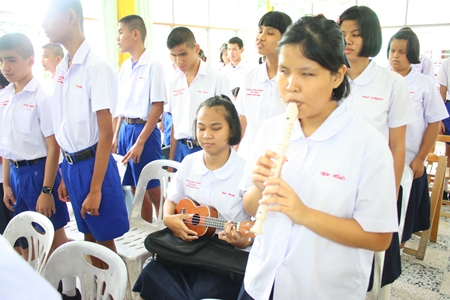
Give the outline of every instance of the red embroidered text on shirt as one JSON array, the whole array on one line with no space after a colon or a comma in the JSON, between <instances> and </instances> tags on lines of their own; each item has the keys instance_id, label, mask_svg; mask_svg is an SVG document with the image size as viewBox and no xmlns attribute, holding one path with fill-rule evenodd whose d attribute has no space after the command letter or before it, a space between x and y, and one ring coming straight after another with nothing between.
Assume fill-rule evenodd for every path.
<instances>
[{"instance_id":1,"label":"red embroidered text on shirt","mask_svg":"<svg viewBox=\"0 0 450 300\"><path fill-rule=\"evenodd\" d=\"M261 97L263 90L264 89L256 89L246 88L247 94L245 95L250 96L256 96Z\"/></svg>"},{"instance_id":2,"label":"red embroidered text on shirt","mask_svg":"<svg viewBox=\"0 0 450 300\"><path fill-rule=\"evenodd\" d=\"M174 90L173 92L174 96L176 96L183 95L185 91L185 88L181 88L183 89Z\"/></svg>"},{"instance_id":3,"label":"red embroidered text on shirt","mask_svg":"<svg viewBox=\"0 0 450 300\"><path fill-rule=\"evenodd\" d=\"M78 89L82 89L83 87L80 85L76 85L74 86Z\"/></svg>"},{"instance_id":4,"label":"red embroidered text on shirt","mask_svg":"<svg viewBox=\"0 0 450 300\"><path fill-rule=\"evenodd\" d=\"M198 182L190 180L187 179L186 182L186 186L190 188L197 189L198 191L200 184L201 186L201 182Z\"/></svg>"},{"instance_id":5,"label":"red embroidered text on shirt","mask_svg":"<svg viewBox=\"0 0 450 300\"><path fill-rule=\"evenodd\" d=\"M363 95L362 98L367 99L369 99L379 101L384 100L384 98L373 96L371 96Z\"/></svg>"},{"instance_id":6,"label":"red embroidered text on shirt","mask_svg":"<svg viewBox=\"0 0 450 300\"><path fill-rule=\"evenodd\" d=\"M198 93L203 94L208 94L208 91L206 91L198 90Z\"/></svg>"},{"instance_id":7,"label":"red embroidered text on shirt","mask_svg":"<svg viewBox=\"0 0 450 300\"><path fill-rule=\"evenodd\" d=\"M36 106L32 104L23 103L23 106L31 108L34 108Z\"/></svg>"},{"instance_id":8,"label":"red embroidered text on shirt","mask_svg":"<svg viewBox=\"0 0 450 300\"><path fill-rule=\"evenodd\" d=\"M323 172L320 172L321 175L327 177L332 177L339 180L346 180L345 176L340 174L335 174L333 175L327 172L321 171Z\"/></svg>"},{"instance_id":9,"label":"red embroidered text on shirt","mask_svg":"<svg viewBox=\"0 0 450 300\"><path fill-rule=\"evenodd\" d=\"M146 80L146 77L141 76L137 77L141 80Z\"/></svg>"},{"instance_id":10,"label":"red embroidered text on shirt","mask_svg":"<svg viewBox=\"0 0 450 300\"><path fill-rule=\"evenodd\" d=\"M4 100L0 101L0 106L7 106L10 101L11 100Z\"/></svg>"},{"instance_id":11,"label":"red embroidered text on shirt","mask_svg":"<svg viewBox=\"0 0 450 300\"><path fill-rule=\"evenodd\" d=\"M227 195L231 197L235 197L235 194L224 192L226 191L222 191L222 195Z\"/></svg>"},{"instance_id":12,"label":"red embroidered text on shirt","mask_svg":"<svg viewBox=\"0 0 450 300\"><path fill-rule=\"evenodd\" d=\"M64 81L64 76L59 76L56 81L59 83L62 83L63 85Z\"/></svg>"}]
</instances>

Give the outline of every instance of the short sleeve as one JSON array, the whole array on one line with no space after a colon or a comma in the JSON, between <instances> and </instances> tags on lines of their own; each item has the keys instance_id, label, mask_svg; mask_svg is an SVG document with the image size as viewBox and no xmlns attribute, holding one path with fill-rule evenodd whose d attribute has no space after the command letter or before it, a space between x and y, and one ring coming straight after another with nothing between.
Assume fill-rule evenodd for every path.
<instances>
[{"instance_id":1,"label":"short sleeve","mask_svg":"<svg viewBox=\"0 0 450 300\"><path fill-rule=\"evenodd\" d=\"M152 69L150 78L151 82L150 93L150 100L152 103L157 102L162 102L167 103L166 77L165 74L164 69L162 64L158 62L153 62L154 65Z\"/></svg>"},{"instance_id":2,"label":"short sleeve","mask_svg":"<svg viewBox=\"0 0 450 300\"><path fill-rule=\"evenodd\" d=\"M388 115L388 128L394 128L399 127L414 122L417 118L417 116L411 101L405 80L395 73L390 75L395 75L395 78L392 82L389 108Z\"/></svg>"},{"instance_id":3,"label":"short sleeve","mask_svg":"<svg viewBox=\"0 0 450 300\"><path fill-rule=\"evenodd\" d=\"M183 186L183 180L185 169L185 164L181 163L181 165L175 174L174 178L173 179L170 183L167 190L167 199L175 203L178 203L181 199L185 198L185 192Z\"/></svg>"},{"instance_id":4,"label":"short sleeve","mask_svg":"<svg viewBox=\"0 0 450 300\"><path fill-rule=\"evenodd\" d=\"M423 103L424 107L424 117L427 123L432 123L437 122L449 117L447 110L443 101L441 97L436 90L434 82L430 78L427 82L428 84L428 88L424 95Z\"/></svg>"},{"instance_id":5,"label":"short sleeve","mask_svg":"<svg viewBox=\"0 0 450 300\"><path fill-rule=\"evenodd\" d=\"M39 120L40 128L41 131L44 136L44 137L48 137L54 134L54 130L52 120L52 107L51 105L52 101L52 97L50 96L46 96L42 98L37 100L37 111Z\"/></svg>"},{"instance_id":6,"label":"short sleeve","mask_svg":"<svg viewBox=\"0 0 450 300\"><path fill-rule=\"evenodd\" d=\"M448 79L449 79L448 74L448 69L450 61L450 59L447 59L442 63L441 68L440 68L436 78L436 83L442 86L448 87L449 84Z\"/></svg>"},{"instance_id":7,"label":"short sleeve","mask_svg":"<svg viewBox=\"0 0 450 300\"><path fill-rule=\"evenodd\" d=\"M215 95L219 95L221 94L225 95L230 98L231 101L234 102L234 98L231 92L231 85L229 80L225 74L220 73L217 78L216 82L216 86Z\"/></svg>"},{"instance_id":8,"label":"short sleeve","mask_svg":"<svg viewBox=\"0 0 450 300\"><path fill-rule=\"evenodd\" d=\"M396 194L395 181L392 156L384 140L380 137L379 139L369 139L365 147L364 162L361 166L360 176L358 182L357 192L354 212L353 217L360 225L364 231L371 232L397 232L398 228L396 212Z\"/></svg>"},{"instance_id":9,"label":"short sleeve","mask_svg":"<svg viewBox=\"0 0 450 300\"><path fill-rule=\"evenodd\" d=\"M118 76L114 70L107 64L103 62L93 65L92 67L90 75L91 80L90 85L90 94L89 96L91 100L92 110L94 113L100 110L109 109L111 113L115 118L115 113L117 104L118 92Z\"/></svg>"}]
</instances>

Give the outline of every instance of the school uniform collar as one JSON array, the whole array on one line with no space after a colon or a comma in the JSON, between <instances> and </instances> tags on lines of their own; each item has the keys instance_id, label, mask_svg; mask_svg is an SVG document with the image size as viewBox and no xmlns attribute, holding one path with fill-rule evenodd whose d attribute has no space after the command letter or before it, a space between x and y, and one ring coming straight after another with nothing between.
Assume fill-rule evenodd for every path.
<instances>
[{"instance_id":1,"label":"school uniform collar","mask_svg":"<svg viewBox=\"0 0 450 300\"><path fill-rule=\"evenodd\" d=\"M34 92L38 88L39 82L34 76L27 84L23 89L22 92ZM4 89L4 90L9 92L15 94L15 84L13 83L9 83Z\"/></svg>"},{"instance_id":2,"label":"school uniform collar","mask_svg":"<svg viewBox=\"0 0 450 300\"><path fill-rule=\"evenodd\" d=\"M417 79L420 73L416 71L412 66L411 69L411 70L404 78L407 85L414 83Z\"/></svg>"},{"instance_id":3,"label":"school uniform collar","mask_svg":"<svg viewBox=\"0 0 450 300\"><path fill-rule=\"evenodd\" d=\"M343 105L342 101L338 101L338 106L329 116L324 122L309 138L310 140L315 141L323 141L329 139L338 133L351 121L352 115L347 106L348 105ZM294 125L290 140L305 139L306 138L300 126L299 120L297 119Z\"/></svg>"},{"instance_id":4,"label":"school uniform collar","mask_svg":"<svg viewBox=\"0 0 450 300\"><path fill-rule=\"evenodd\" d=\"M89 43L86 38L80 46L72 59L72 65L77 64L83 64L91 48ZM66 65L65 63L66 66L69 61L69 54L67 54L65 58L66 62Z\"/></svg>"},{"instance_id":5,"label":"school uniform collar","mask_svg":"<svg viewBox=\"0 0 450 300\"><path fill-rule=\"evenodd\" d=\"M150 57L150 51L147 49L145 49L145 50L140 57L135 68L142 65L147 65L148 61ZM130 56L130 63L132 66L133 62Z\"/></svg>"},{"instance_id":6,"label":"school uniform collar","mask_svg":"<svg viewBox=\"0 0 450 300\"><path fill-rule=\"evenodd\" d=\"M34 77L33 77L28 84L24 87L23 91L29 92L33 92L36 91L39 85L39 81Z\"/></svg>"},{"instance_id":7,"label":"school uniform collar","mask_svg":"<svg viewBox=\"0 0 450 300\"><path fill-rule=\"evenodd\" d=\"M241 58L241 60L238 65L234 66L230 63L232 62L229 63L231 69L234 69L245 68L245 63Z\"/></svg>"},{"instance_id":8,"label":"school uniform collar","mask_svg":"<svg viewBox=\"0 0 450 300\"><path fill-rule=\"evenodd\" d=\"M202 150L195 158L194 168L197 175L202 176L210 172L212 172L215 178L222 180L229 178L234 172L238 166L237 154L234 149L230 148L231 152L229 157L226 163L220 168L216 170L210 171L206 166L204 162L203 155L204 151Z\"/></svg>"},{"instance_id":9,"label":"school uniform collar","mask_svg":"<svg viewBox=\"0 0 450 300\"><path fill-rule=\"evenodd\" d=\"M365 69L358 77L353 80L349 78L349 81L359 86L363 86L368 84L372 82L373 78L377 77L378 69L377 71L378 65L372 60L371 59L368 65Z\"/></svg>"},{"instance_id":10,"label":"school uniform collar","mask_svg":"<svg viewBox=\"0 0 450 300\"><path fill-rule=\"evenodd\" d=\"M267 64L268 63L264 62L258 66L257 75L257 80L262 83L265 82L269 81L271 80L268 75L267 68ZM271 79L277 81L277 76Z\"/></svg>"}]
</instances>

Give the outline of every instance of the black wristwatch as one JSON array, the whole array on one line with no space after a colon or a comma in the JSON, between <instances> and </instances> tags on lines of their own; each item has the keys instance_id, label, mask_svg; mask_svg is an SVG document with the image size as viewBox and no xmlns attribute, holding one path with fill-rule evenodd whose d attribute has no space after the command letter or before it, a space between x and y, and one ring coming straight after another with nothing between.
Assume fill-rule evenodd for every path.
<instances>
[{"instance_id":1,"label":"black wristwatch","mask_svg":"<svg viewBox=\"0 0 450 300\"><path fill-rule=\"evenodd\" d=\"M43 193L48 194L52 194L53 190L53 187L45 186L43 186L42 191Z\"/></svg>"}]
</instances>

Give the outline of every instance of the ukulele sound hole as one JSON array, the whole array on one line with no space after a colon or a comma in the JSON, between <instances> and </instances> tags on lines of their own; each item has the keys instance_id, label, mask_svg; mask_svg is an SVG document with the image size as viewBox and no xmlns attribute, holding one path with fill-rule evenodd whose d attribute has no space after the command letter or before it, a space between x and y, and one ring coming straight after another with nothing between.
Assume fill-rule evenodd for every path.
<instances>
[{"instance_id":1,"label":"ukulele sound hole","mask_svg":"<svg viewBox=\"0 0 450 300\"><path fill-rule=\"evenodd\" d=\"M200 218L199 214L195 214L192 218L192 223L195 227L196 226L200 223Z\"/></svg>"}]
</instances>

